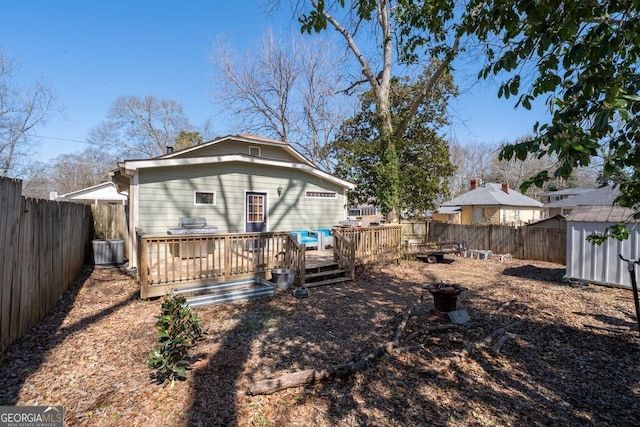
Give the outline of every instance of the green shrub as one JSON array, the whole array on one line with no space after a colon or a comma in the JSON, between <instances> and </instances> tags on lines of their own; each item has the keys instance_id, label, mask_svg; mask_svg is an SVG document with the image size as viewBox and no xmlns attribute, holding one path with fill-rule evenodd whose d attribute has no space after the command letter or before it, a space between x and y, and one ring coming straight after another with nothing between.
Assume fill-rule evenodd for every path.
<instances>
[{"instance_id":1,"label":"green shrub","mask_svg":"<svg viewBox=\"0 0 640 427\"><path fill-rule=\"evenodd\" d=\"M185 305L186 301L184 297L167 295L162 303L161 316L155 316L158 320L155 325L158 332L159 347L153 351L147 361L147 365L152 369L156 370L155 379L162 384L169 382L173 383L177 379L182 380L186 379L186 369L189 365L188 356L189 350L195 346L197 340L202 338L203 333L197 314L192 312L189 307Z\"/></svg>"}]
</instances>

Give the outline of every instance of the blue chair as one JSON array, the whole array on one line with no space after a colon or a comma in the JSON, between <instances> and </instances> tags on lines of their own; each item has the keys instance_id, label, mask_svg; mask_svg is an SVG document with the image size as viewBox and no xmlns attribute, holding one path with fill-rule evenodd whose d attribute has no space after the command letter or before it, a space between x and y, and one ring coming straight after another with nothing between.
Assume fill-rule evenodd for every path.
<instances>
[{"instance_id":1,"label":"blue chair","mask_svg":"<svg viewBox=\"0 0 640 427\"><path fill-rule=\"evenodd\" d=\"M313 232L308 231L310 230L293 230L289 232L297 241L297 242L306 246L307 247L318 247L318 242L317 235Z\"/></svg>"},{"instance_id":2,"label":"blue chair","mask_svg":"<svg viewBox=\"0 0 640 427\"><path fill-rule=\"evenodd\" d=\"M318 234L318 240L322 242L321 246L323 246L323 248L329 246L333 246L333 236L330 228L320 228L313 231Z\"/></svg>"}]
</instances>

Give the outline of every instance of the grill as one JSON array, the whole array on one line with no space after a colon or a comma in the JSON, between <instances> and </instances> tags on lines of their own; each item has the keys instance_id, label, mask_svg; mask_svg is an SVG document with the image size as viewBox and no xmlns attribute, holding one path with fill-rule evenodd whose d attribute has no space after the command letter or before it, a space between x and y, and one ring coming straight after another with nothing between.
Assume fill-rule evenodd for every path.
<instances>
[{"instance_id":1,"label":"grill","mask_svg":"<svg viewBox=\"0 0 640 427\"><path fill-rule=\"evenodd\" d=\"M179 220L179 227L175 228L168 228L168 235L194 235L216 233L219 227L208 226L206 218L196 218L186 217ZM179 256L183 259L190 258L198 258L207 257L208 251L208 244L206 240L199 240L195 241L180 242L179 248L175 248L176 253L174 255Z\"/></svg>"},{"instance_id":2,"label":"grill","mask_svg":"<svg viewBox=\"0 0 640 427\"><path fill-rule=\"evenodd\" d=\"M216 233L219 227L208 226L206 218L200 217L187 217L179 219L179 227L175 228L168 228L168 234L173 235L203 234Z\"/></svg>"}]
</instances>

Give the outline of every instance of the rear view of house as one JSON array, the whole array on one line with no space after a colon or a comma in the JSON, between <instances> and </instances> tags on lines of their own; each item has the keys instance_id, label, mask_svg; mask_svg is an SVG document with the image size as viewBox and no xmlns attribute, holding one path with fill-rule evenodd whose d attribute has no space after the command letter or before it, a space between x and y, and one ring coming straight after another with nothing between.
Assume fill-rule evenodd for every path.
<instances>
[{"instance_id":1,"label":"rear view of house","mask_svg":"<svg viewBox=\"0 0 640 427\"><path fill-rule=\"evenodd\" d=\"M322 171L286 143L245 134L222 137L206 143L151 159L122 161L118 164L119 168L113 177L121 189L129 191L130 216L129 221L130 230L145 235L153 234L166 235L171 228L180 227L182 218L203 218L210 229L220 233L265 232L326 228L332 227L346 218L347 193L354 185ZM132 233L130 260L135 263L136 233Z\"/></svg>"}]
</instances>

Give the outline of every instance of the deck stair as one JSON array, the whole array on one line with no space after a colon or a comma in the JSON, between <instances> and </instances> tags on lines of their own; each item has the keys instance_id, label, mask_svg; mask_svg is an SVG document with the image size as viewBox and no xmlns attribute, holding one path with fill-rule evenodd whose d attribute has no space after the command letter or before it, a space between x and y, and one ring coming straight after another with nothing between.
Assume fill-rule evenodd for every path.
<instances>
[{"instance_id":1,"label":"deck stair","mask_svg":"<svg viewBox=\"0 0 640 427\"><path fill-rule=\"evenodd\" d=\"M241 301L246 301L259 298L275 296L276 293L274 284L263 279L252 279L240 280L189 287L172 290L171 295L184 295L186 298L186 305L192 308L223 303L229 303Z\"/></svg>"},{"instance_id":2,"label":"deck stair","mask_svg":"<svg viewBox=\"0 0 640 427\"><path fill-rule=\"evenodd\" d=\"M348 276L348 270L340 269L337 263L332 263L313 267L307 267L305 270L305 287L312 287L335 284L352 280Z\"/></svg>"}]
</instances>

